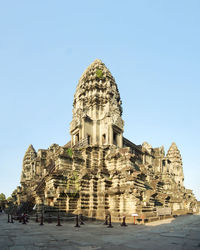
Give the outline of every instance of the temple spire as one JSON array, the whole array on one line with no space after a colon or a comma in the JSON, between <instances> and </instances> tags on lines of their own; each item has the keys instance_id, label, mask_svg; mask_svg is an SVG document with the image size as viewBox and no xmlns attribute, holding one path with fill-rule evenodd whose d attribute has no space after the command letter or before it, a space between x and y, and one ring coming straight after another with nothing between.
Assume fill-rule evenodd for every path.
<instances>
[{"instance_id":1,"label":"temple spire","mask_svg":"<svg viewBox=\"0 0 200 250\"><path fill-rule=\"evenodd\" d=\"M25 153L23 160L22 172L21 177L21 181L20 179L21 184L27 181L30 181L32 178L33 171L31 163L37 156L37 154L32 144L31 143Z\"/></svg>"},{"instance_id":2,"label":"temple spire","mask_svg":"<svg viewBox=\"0 0 200 250\"><path fill-rule=\"evenodd\" d=\"M173 142L170 147L167 153L167 155L166 157L170 160L171 164L171 171L174 175L175 176L175 180L178 184L183 185L184 177L182 165L182 160L180 152L175 142Z\"/></svg>"},{"instance_id":3,"label":"temple spire","mask_svg":"<svg viewBox=\"0 0 200 250\"><path fill-rule=\"evenodd\" d=\"M122 136L124 123L121 117L122 113L121 100L117 85L114 78L108 69L102 61L97 58L93 63L89 65L82 75L78 83L74 97L73 108L73 119L71 123L70 131L72 136L72 146L78 142L78 141L83 140L88 137L90 142L91 143L96 145L109 144L115 144L121 147L122 145Z\"/></svg>"},{"instance_id":4,"label":"temple spire","mask_svg":"<svg viewBox=\"0 0 200 250\"><path fill-rule=\"evenodd\" d=\"M171 162L176 162L180 164L181 167L182 165L182 160L180 152L175 142L172 142L172 143L167 153L167 157L169 158Z\"/></svg>"}]
</instances>

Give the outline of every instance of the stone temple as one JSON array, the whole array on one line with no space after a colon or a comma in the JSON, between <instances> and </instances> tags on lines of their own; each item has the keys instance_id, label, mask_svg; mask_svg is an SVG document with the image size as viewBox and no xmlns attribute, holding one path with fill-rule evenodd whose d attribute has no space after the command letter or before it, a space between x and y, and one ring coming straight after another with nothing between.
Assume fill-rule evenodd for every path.
<instances>
[{"instance_id":1,"label":"stone temple","mask_svg":"<svg viewBox=\"0 0 200 250\"><path fill-rule=\"evenodd\" d=\"M154 148L146 142L140 145L136 145L123 136L124 128L124 122L122 118L122 103L115 79L105 65L98 58L85 70L78 83L74 97L73 108L73 116L70 126L71 141L62 147L55 143L47 149L39 149L37 153L31 144L25 153L21 177L21 185L12 193L18 205L25 201L31 201L38 206L43 204L47 207L55 208L68 213L80 214L97 219L104 219L106 214L111 214L114 221L119 221L124 215L130 222L133 214L138 214L139 218L158 219L160 215L174 215L198 212L197 201L191 190L184 188L184 178L181 155L177 145L173 142L166 155L163 147Z\"/></svg>"}]
</instances>

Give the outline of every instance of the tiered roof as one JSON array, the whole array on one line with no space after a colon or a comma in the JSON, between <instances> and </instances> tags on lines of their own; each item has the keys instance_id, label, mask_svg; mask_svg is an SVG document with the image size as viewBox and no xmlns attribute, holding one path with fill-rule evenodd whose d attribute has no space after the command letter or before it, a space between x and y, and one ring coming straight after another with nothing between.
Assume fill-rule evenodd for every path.
<instances>
[{"instance_id":1,"label":"tiered roof","mask_svg":"<svg viewBox=\"0 0 200 250\"><path fill-rule=\"evenodd\" d=\"M97 105L103 106L109 102L115 105L118 109L121 115L122 112L120 95L118 89L117 85L114 78L108 69L102 61L97 58L84 72L80 79L78 84L76 90L74 97L74 104L73 102L74 109L90 106Z\"/></svg>"},{"instance_id":2,"label":"tiered roof","mask_svg":"<svg viewBox=\"0 0 200 250\"><path fill-rule=\"evenodd\" d=\"M181 165L182 167L182 160L180 152L176 144L176 143L173 142L170 147L167 153L167 158L169 158L169 159L172 163L176 163L175 162Z\"/></svg>"}]
</instances>

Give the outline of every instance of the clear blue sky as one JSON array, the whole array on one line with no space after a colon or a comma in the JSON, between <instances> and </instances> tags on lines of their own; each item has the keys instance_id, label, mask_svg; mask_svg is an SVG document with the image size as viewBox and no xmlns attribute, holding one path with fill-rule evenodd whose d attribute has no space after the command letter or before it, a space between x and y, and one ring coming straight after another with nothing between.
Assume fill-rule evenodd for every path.
<instances>
[{"instance_id":1,"label":"clear blue sky","mask_svg":"<svg viewBox=\"0 0 200 250\"><path fill-rule=\"evenodd\" d=\"M123 1L112 0L108 1L63 1L38 0L30 1L6 1L0 0L0 7L0 143L0 191L8 195L19 185L23 156L29 144L33 144L36 150L40 148L47 148L53 143L64 144L69 141L69 124L72 118L72 109L73 97L78 80L85 69L94 59L99 58L107 65L117 82L123 104L123 118L125 122L125 136L137 144L147 141L154 147L164 145L166 153L173 140L178 146L182 154L186 188L192 189L200 201L200 110L200 14L200 1L169 0Z\"/></svg>"}]
</instances>

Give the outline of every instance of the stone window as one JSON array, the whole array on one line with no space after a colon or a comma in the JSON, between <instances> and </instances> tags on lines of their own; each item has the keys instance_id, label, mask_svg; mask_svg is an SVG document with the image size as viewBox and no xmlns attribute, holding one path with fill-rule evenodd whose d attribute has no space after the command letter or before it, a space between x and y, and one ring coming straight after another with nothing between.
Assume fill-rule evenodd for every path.
<instances>
[{"instance_id":1,"label":"stone window","mask_svg":"<svg viewBox=\"0 0 200 250\"><path fill-rule=\"evenodd\" d=\"M75 143L79 142L79 134L78 132L75 136Z\"/></svg>"},{"instance_id":2,"label":"stone window","mask_svg":"<svg viewBox=\"0 0 200 250\"><path fill-rule=\"evenodd\" d=\"M91 136L89 135L87 136L88 140L88 143L90 146L91 142Z\"/></svg>"},{"instance_id":3,"label":"stone window","mask_svg":"<svg viewBox=\"0 0 200 250\"><path fill-rule=\"evenodd\" d=\"M117 134L114 130L113 135L113 144L116 145L117 145Z\"/></svg>"},{"instance_id":4,"label":"stone window","mask_svg":"<svg viewBox=\"0 0 200 250\"><path fill-rule=\"evenodd\" d=\"M46 158L46 153L44 151L42 154L42 158Z\"/></svg>"},{"instance_id":5,"label":"stone window","mask_svg":"<svg viewBox=\"0 0 200 250\"><path fill-rule=\"evenodd\" d=\"M103 134L102 137L102 144L105 144L106 142L106 134Z\"/></svg>"}]
</instances>

